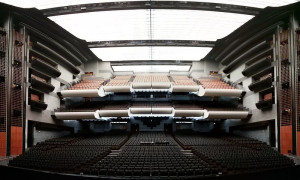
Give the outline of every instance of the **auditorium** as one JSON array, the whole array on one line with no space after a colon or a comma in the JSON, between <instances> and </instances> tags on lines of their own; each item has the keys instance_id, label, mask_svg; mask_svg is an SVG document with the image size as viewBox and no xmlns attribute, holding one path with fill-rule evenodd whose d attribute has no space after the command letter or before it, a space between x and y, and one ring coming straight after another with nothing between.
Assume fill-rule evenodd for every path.
<instances>
[{"instance_id":1,"label":"auditorium","mask_svg":"<svg viewBox=\"0 0 300 180\"><path fill-rule=\"evenodd\" d=\"M189 1L167 0L23 0L0 0L0 179L58 180L109 179L115 180L132 179L263 180L300 180L300 0L294 0L201 0Z\"/></svg>"}]
</instances>

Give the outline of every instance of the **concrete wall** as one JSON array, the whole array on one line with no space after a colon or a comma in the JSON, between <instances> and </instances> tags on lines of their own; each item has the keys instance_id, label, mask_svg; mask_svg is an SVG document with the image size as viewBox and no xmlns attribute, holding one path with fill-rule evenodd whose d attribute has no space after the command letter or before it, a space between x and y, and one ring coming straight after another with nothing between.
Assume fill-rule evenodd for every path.
<instances>
[{"instance_id":1,"label":"concrete wall","mask_svg":"<svg viewBox=\"0 0 300 180\"><path fill-rule=\"evenodd\" d=\"M84 71L87 72L93 72L95 75L97 73L98 63L98 61L96 60L92 61L89 61L85 63Z\"/></svg>"},{"instance_id":2,"label":"concrete wall","mask_svg":"<svg viewBox=\"0 0 300 180\"><path fill-rule=\"evenodd\" d=\"M193 61L192 66L190 70L190 75L194 78L196 78L204 74L205 70L204 69L205 67L204 62L203 60L198 62L194 62Z\"/></svg>"},{"instance_id":3,"label":"concrete wall","mask_svg":"<svg viewBox=\"0 0 300 180\"><path fill-rule=\"evenodd\" d=\"M26 119L32 121L46 123L51 124L55 124L65 126L74 127L74 131L77 132L82 128L81 124L79 121L71 120L56 120L51 117L52 112L53 112L52 110L36 111L31 110L31 108L28 104L26 107Z\"/></svg>"},{"instance_id":4,"label":"concrete wall","mask_svg":"<svg viewBox=\"0 0 300 180\"><path fill-rule=\"evenodd\" d=\"M263 142L268 143L266 144L270 145L270 137L269 126L267 126L267 127L263 129L250 130L246 130L240 131L242 130L237 130L233 131L234 134L250 138L256 139Z\"/></svg>"},{"instance_id":5,"label":"concrete wall","mask_svg":"<svg viewBox=\"0 0 300 180\"><path fill-rule=\"evenodd\" d=\"M192 131L201 132L209 132L213 129L214 125L214 123L212 122L196 122L198 123L193 123L192 129L194 130Z\"/></svg>"},{"instance_id":6,"label":"concrete wall","mask_svg":"<svg viewBox=\"0 0 300 180\"><path fill-rule=\"evenodd\" d=\"M127 124L110 124L112 125L111 129L114 130L126 130L128 126Z\"/></svg>"},{"instance_id":7,"label":"concrete wall","mask_svg":"<svg viewBox=\"0 0 300 180\"><path fill-rule=\"evenodd\" d=\"M112 124L109 122L90 122L90 130L91 132L100 133L107 132L111 130L112 128Z\"/></svg>"},{"instance_id":8,"label":"concrete wall","mask_svg":"<svg viewBox=\"0 0 300 180\"><path fill-rule=\"evenodd\" d=\"M113 74L112 68L111 67L110 62L105 62L94 60L95 61L90 61L86 62L84 68L84 72L93 72L94 76L97 77L101 77L105 79L106 79L110 78Z\"/></svg>"},{"instance_id":9,"label":"concrete wall","mask_svg":"<svg viewBox=\"0 0 300 180\"><path fill-rule=\"evenodd\" d=\"M187 124L183 124L179 123L177 124L176 125L176 130L192 130L193 126L193 124L191 123Z\"/></svg>"},{"instance_id":10,"label":"concrete wall","mask_svg":"<svg viewBox=\"0 0 300 180\"><path fill-rule=\"evenodd\" d=\"M71 73L65 68L60 65L58 65L57 69L58 67L58 69L61 73L62 74L58 77L68 82L72 82L73 80L73 74Z\"/></svg>"},{"instance_id":11,"label":"concrete wall","mask_svg":"<svg viewBox=\"0 0 300 180\"><path fill-rule=\"evenodd\" d=\"M249 90L248 86L254 81L252 77L244 77L241 72L246 68L245 64L242 64L233 70L230 74L230 78L225 78L227 75L223 73L224 66L220 65L219 66L219 73L223 75L222 76L223 78L232 82L235 84L241 83L241 81L243 85L238 87L242 88L246 93L244 97L243 98L243 107L244 107L249 110L252 114L251 118L247 120L227 120L223 122L222 128L224 128L227 132L229 131L229 127L237 125L242 125L242 124L258 122L265 121L273 119L275 119L275 123L277 120L277 109L276 104L273 104L272 109L263 111L259 109L257 109L255 104L260 100L259 94ZM246 136L265 141L269 135L266 135L267 131L253 130L252 131L244 132L239 132L240 135ZM277 132L277 127L276 130Z\"/></svg>"},{"instance_id":12,"label":"concrete wall","mask_svg":"<svg viewBox=\"0 0 300 180\"><path fill-rule=\"evenodd\" d=\"M32 110L30 106L31 105L26 105L26 119L25 144L25 148L27 148L28 132L27 134L28 128L27 130L28 121L43 122L43 123L54 124L65 126L73 127L75 132L78 132L82 127L81 123L78 121L66 121L54 120L51 116L52 112L57 109L60 108L60 99L57 94L61 89L61 85L68 85L73 84L71 83L80 77L78 75L74 75L68 70L59 64L57 67L61 74L58 78L52 78L47 82L50 83L55 87L54 91L49 93L50 94L44 93L44 94L41 100L47 104L48 105L46 109L47 110L42 111ZM54 137L56 133L60 136L60 132L56 131L51 132L53 131L46 132L46 131L41 133L41 137L38 136L39 132L36 133L36 138L35 143L38 142L43 141L48 138ZM80 73L81 73L85 72L83 71L84 65L79 66ZM28 97L28 92L26 92L26 93ZM25 99L28 100L27 96ZM28 83L28 78L27 81Z\"/></svg>"},{"instance_id":13,"label":"concrete wall","mask_svg":"<svg viewBox=\"0 0 300 180\"><path fill-rule=\"evenodd\" d=\"M98 68L97 75L98 77L102 77L106 79L110 78L113 74L112 68L111 67L110 62L98 62Z\"/></svg>"},{"instance_id":14,"label":"concrete wall","mask_svg":"<svg viewBox=\"0 0 300 180\"><path fill-rule=\"evenodd\" d=\"M209 75L209 72L212 71L218 71L219 69L218 64L214 62L205 60L200 60L202 61L193 62L192 65L190 72L190 74L192 77L197 79L198 77L203 76Z\"/></svg>"}]
</instances>

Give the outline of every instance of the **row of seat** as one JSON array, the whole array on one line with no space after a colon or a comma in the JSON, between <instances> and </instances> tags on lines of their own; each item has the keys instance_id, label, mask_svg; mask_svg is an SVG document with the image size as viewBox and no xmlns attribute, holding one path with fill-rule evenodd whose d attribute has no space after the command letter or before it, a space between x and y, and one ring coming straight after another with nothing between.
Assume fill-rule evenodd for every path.
<instances>
[{"instance_id":1,"label":"row of seat","mask_svg":"<svg viewBox=\"0 0 300 180\"><path fill-rule=\"evenodd\" d=\"M106 85L107 86L129 86L130 84L131 76L117 76L115 77L109 81Z\"/></svg>"},{"instance_id":2,"label":"row of seat","mask_svg":"<svg viewBox=\"0 0 300 180\"><path fill-rule=\"evenodd\" d=\"M219 79L198 79L199 84L201 84L203 88L208 89L235 89L234 87L224 82Z\"/></svg>"},{"instance_id":3,"label":"row of seat","mask_svg":"<svg viewBox=\"0 0 300 180\"><path fill-rule=\"evenodd\" d=\"M103 158L109 154L113 148L118 148L126 141L128 137L128 133L112 132L106 135L100 134L83 134L73 135L69 136L46 141L39 143L28 151L10 161L9 165L13 166L52 171L61 172L78 173L80 169L93 162Z\"/></svg>"},{"instance_id":4,"label":"row of seat","mask_svg":"<svg viewBox=\"0 0 300 180\"><path fill-rule=\"evenodd\" d=\"M142 132L132 135L127 142L128 135L126 133L112 132L105 135L89 134L84 134L74 135L46 141L38 144L25 153L10 161L9 165L13 166L61 172L82 173L85 175L108 176L134 178L148 177L169 178L184 178L194 176L214 176L222 174L253 172L264 170L290 167L294 166L293 161L274 150L266 144L256 140L249 138L225 134L199 134L191 132L181 132L174 135L175 139L170 135L160 132ZM184 150L176 143L178 142L184 147L192 150ZM111 150L114 145L119 150Z\"/></svg>"},{"instance_id":5,"label":"row of seat","mask_svg":"<svg viewBox=\"0 0 300 180\"><path fill-rule=\"evenodd\" d=\"M177 85L180 86L197 86L197 84L194 80L193 82L193 79L188 77L189 76L172 76L173 81L174 81L173 83L176 87Z\"/></svg>"},{"instance_id":6,"label":"row of seat","mask_svg":"<svg viewBox=\"0 0 300 180\"><path fill-rule=\"evenodd\" d=\"M68 89L70 90L74 90L89 89L99 89L99 87L105 82L102 80L95 80L85 79L74 85L70 88Z\"/></svg>"},{"instance_id":7,"label":"row of seat","mask_svg":"<svg viewBox=\"0 0 300 180\"><path fill-rule=\"evenodd\" d=\"M210 176L218 174L219 172L217 168L213 167L193 154L184 154L181 149L172 137L162 132L138 132L140 133L131 136L131 137L119 152L107 156L93 165L83 170L83 174L102 176L124 177L131 178L147 178L151 177L162 178L183 178L193 176ZM144 142L156 142L145 146ZM158 145L155 143L163 141L168 142Z\"/></svg>"},{"instance_id":8,"label":"row of seat","mask_svg":"<svg viewBox=\"0 0 300 180\"><path fill-rule=\"evenodd\" d=\"M133 82L170 82L170 80L167 75L136 75L133 80Z\"/></svg>"},{"instance_id":9,"label":"row of seat","mask_svg":"<svg viewBox=\"0 0 300 180\"><path fill-rule=\"evenodd\" d=\"M202 85L204 88L209 89L235 89L235 88L217 78L202 79L198 79L197 82L187 76L179 76L171 75L173 76L163 75L137 75L133 76L127 75L125 76L117 76L111 79L105 86L129 86L131 82L136 83L154 83L152 82L161 83L172 83L175 87L178 86L198 86L198 84ZM85 79L68 89L71 90L92 89L98 89L102 84L103 86L104 82L105 81L101 80Z\"/></svg>"},{"instance_id":10,"label":"row of seat","mask_svg":"<svg viewBox=\"0 0 300 180\"><path fill-rule=\"evenodd\" d=\"M270 169L290 167L295 166L292 160L282 155L276 151L266 144L254 139L224 134L220 135L202 134L190 133L184 132L186 133L176 133L175 137L177 141L181 143L185 147L191 149L193 153L200 157L204 158L216 164L221 167L223 172L237 173L246 172L253 172L257 171Z\"/></svg>"}]
</instances>

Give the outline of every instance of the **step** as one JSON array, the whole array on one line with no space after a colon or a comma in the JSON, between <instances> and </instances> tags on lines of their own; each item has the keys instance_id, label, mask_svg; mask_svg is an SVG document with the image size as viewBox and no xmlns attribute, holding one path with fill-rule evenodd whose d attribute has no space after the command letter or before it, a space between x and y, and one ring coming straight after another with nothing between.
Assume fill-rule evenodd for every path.
<instances>
[{"instance_id":1,"label":"step","mask_svg":"<svg viewBox=\"0 0 300 180\"><path fill-rule=\"evenodd\" d=\"M111 152L108 156L112 157L120 155L118 154L123 150L111 150Z\"/></svg>"},{"instance_id":2,"label":"step","mask_svg":"<svg viewBox=\"0 0 300 180\"><path fill-rule=\"evenodd\" d=\"M109 154L108 157L114 157L118 156L118 154Z\"/></svg>"},{"instance_id":3,"label":"step","mask_svg":"<svg viewBox=\"0 0 300 180\"><path fill-rule=\"evenodd\" d=\"M191 153L183 153L184 155L189 156L193 156L195 154Z\"/></svg>"},{"instance_id":4,"label":"step","mask_svg":"<svg viewBox=\"0 0 300 180\"><path fill-rule=\"evenodd\" d=\"M119 153L123 150L111 150L112 153L117 153L118 152Z\"/></svg>"},{"instance_id":5,"label":"step","mask_svg":"<svg viewBox=\"0 0 300 180\"><path fill-rule=\"evenodd\" d=\"M191 153L191 150L181 150L182 153Z\"/></svg>"}]
</instances>

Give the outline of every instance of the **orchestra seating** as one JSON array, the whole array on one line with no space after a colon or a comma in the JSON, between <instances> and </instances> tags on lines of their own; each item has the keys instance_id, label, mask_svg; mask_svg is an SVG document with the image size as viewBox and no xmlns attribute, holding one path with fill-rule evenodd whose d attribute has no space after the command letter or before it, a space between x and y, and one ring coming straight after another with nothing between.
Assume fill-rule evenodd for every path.
<instances>
[{"instance_id":1,"label":"orchestra seating","mask_svg":"<svg viewBox=\"0 0 300 180\"><path fill-rule=\"evenodd\" d=\"M174 141L174 140L171 136L167 135L163 132L140 132L139 134L135 135L134 135L130 138L126 144L126 146L136 146L140 145L141 142L152 142L155 144L159 144L163 142L168 142L168 145L177 145L176 141Z\"/></svg>"},{"instance_id":2,"label":"orchestra seating","mask_svg":"<svg viewBox=\"0 0 300 180\"><path fill-rule=\"evenodd\" d=\"M48 170L58 172L64 172L75 173L79 172L81 168L92 162L102 158L110 153L112 149L117 149L127 140L128 136L126 133L113 132L108 135L93 135L88 134L86 135L73 135L66 137L59 138L45 141L46 142L39 143L33 147L25 153L15 158L9 162L10 166L22 167L27 168L43 170Z\"/></svg>"},{"instance_id":3,"label":"orchestra seating","mask_svg":"<svg viewBox=\"0 0 300 180\"><path fill-rule=\"evenodd\" d=\"M102 80L97 80L89 79L85 79L74 85L70 88L68 89L71 90L75 90L90 89L99 89L99 87L105 82Z\"/></svg>"},{"instance_id":4,"label":"orchestra seating","mask_svg":"<svg viewBox=\"0 0 300 180\"><path fill-rule=\"evenodd\" d=\"M187 149L191 149L193 153L209 162L217 164L221 168L223 173L235 173L245 173L254 172L279 168L283 168L295 166L292 160L282 155L276 151L266 144L257 140L252 139L248 138L225 134L218 135L210 134L198 134L190 132L181 133L176 133L175 138L183 147Z\"/></svg>"},{"instance_id":5,"label":"orchestra seating","mask_svg":"<svg viewBox=\"0 0 300 180\"><path fill-rule=\"evenodd\" d=\"M218 171L218 170L196 156L192 154L185 154L170 135L167 135L162 132L141 132L138 134L132 136L118 154L107 156L92 166L84 170L84 174L100 176L109 176L131 178L147 178L151 177L160 178L183 178L193 176L202 176L215 175Z\"/></svg>"},{"instance_id":6,"label":"orchestra seating","mask_svg":"<svg viewBox=\"0 0 300 180\"><path fill-rule=\"evenodd\" d=\"M8 163L11 166L21 167L33 169L54 171L97 176L103 176L133 178L181 178L211 176L218 176L244 173L248 173L281 168L293 167L294 164L292 160L280 154L266 144L253 139L227 134L197 133L189 131L180 131L172 135L161 132L150 131L133 134L129 137L125 132L113 131L107 134L78 134L54 139L39 143L23 154L15 158Z\"/></svg>"}]
</instances>

